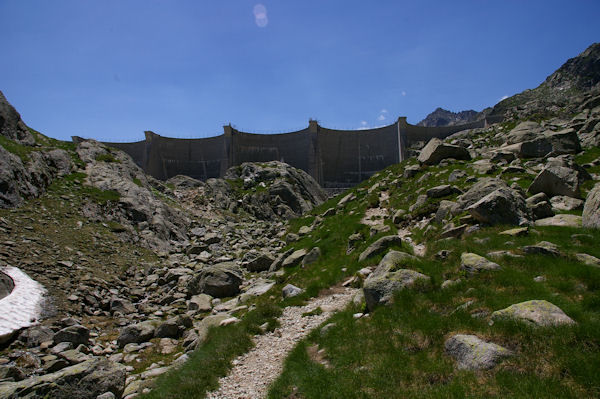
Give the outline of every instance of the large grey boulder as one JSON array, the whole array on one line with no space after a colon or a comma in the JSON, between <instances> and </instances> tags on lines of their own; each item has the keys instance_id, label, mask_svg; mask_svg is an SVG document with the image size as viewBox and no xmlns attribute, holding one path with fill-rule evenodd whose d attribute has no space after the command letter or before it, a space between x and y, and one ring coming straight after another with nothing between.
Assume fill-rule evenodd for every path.
<instances>
[{"instance_id":1,"label":"large grey boulder","mask_svg":"<svg viewBox=\"0 0 600 399\"><path fill-rule=\"evenodd\" d=\"M563 325L571 325L576 323L569 317L557 306L545 300L532 300L512 305L504 309L496 311L492 313L492 320L496 320L506 318L524 322L532 325L544 327Z\"/></svg>"},{"instance_id":2,"label":"large grey boulder","mask_svg":"<svg viewBox=\"0 0 600 399\"><path fill-rule=\"evenodd\" d=\"M558 131L547 130L535 122L528 121L518 124L506 137L507 146L501 147L501 151L507 151L512 152L521 158L537 158L550 155L573 154L581 151L581 145L576 131L572 129L566 129Z\"/></svg>"},{"instance_id":3,"label":"large grey boulder","mask_svg":"<svg viewBox=\"0 0 600 399\"><path fill-rule=\"evenodd\" d=\"M363 290L366 304L369 311L373 310L377 305L389 303L393 298L394 293L400 290L411 287L418 283L429 284L430 277L405 267L409 265L418 258L407 253L398 251L389 251L382 259L375 270L371 273L365 281L363 286Z\"/></svg>"},{"instance_id":4,"label":"large grey boulder","mask_svg":"<svg viewBox=\"0 0 600 399\"><path fill-rule=\"evenodd\" d=\"M589 192L585 202L582 217L582 223L584 227L595 228L600 228L600 183L595 185L593 189Z\"/></svg>"},{"instance_id":5,"label":"large grey boulder","mask_svg":"<svg viewBox=\"0 0 600 399\"><path fill-rule=\"evenodd\" d=\"M392 246L400 246L402 242L401 236L393 235L385 236L380 238L367 247L359 256L359 262L363 261L370 257L374 256L381 253L385 251Z\"/></svg>"},{"instance_id":6,"label":"large grey boulder","mask_svg":"<svg viewBox=\"0 0 600 399\"><path fill-rule=\"evenodd\" d=\"M553 226L582 227L582 217L578 215L566 214L558 214L554 216L541 219L535 221L535 226Z\"/></svg>"},{"instance_id":7,"label":"large grey boulder","mask_svg":"<svg viewBox=\"0 0 600 399\"><path fill-rule=\"evenodd\" d=\"M269 270L269 268L275 259L272 255L268 253L255 250L252 250L245 254L242 260L242 267L245 267L248 271L253 272L259 272Z\"/></svg>"},{"instance_id":8,"label":"large grey boulder","mask_svg":"<svg viewBox=\"0 0 600 399\"><path fill-rule=\"evenodd\" d=\"M57 331L53 338L54 339L54 343L67 342L73 343L76 346L81 344L85 345L89 343L90 330L85 327L77 324L75 325L69 326Z\"/></svg>"},{"instance_id":9,"label":"large grey boulder","mask_svg":"<svg viewBox=\"0 0 600 399\"><path fill-rule=\"evenodd\" d=\"M390 303L395 293L403 289L409 288L420 282L426 284L430 282L430 277L413 270L407 269L398 269L398 270L381 274L372 274L364 281L363 290L367 309L370 311L374 310L378 305L384 305Z\"/></svg>"},{"instance_id":10,"label":"large grey boulder","mask_svg":"<svg viewBox=\"0 0 600 399\"><path fill-rule=\"evenodd\" d=\"M190 279L188 286L188 293L190 296L204 293L217 298L229 297L237 295L240 291L240 286L243 277L241 269L234 262L224 262L215 265L207 266Z\"/></svg>"},{"instance_id":11,"label":"large grey boulder","mask_svg":"<svg viewBox=\"0 0 600 399\"><path fill-rule=\"evenodd\" d=\"M69 367L64 368L56 372L33 377L16 382L7 382L0 385L0 397L8 399L24 398L83 399L94 399L107 392L112 392L117 398L121 398L125 387L126 369L124 365L112 362L105 358L97 357Z\"/></svg>"},{"instance_id":12,"label":"large grey boulder","mask_svg":"<svg viewBox=\"0 0 600 399\"><path fill-rule=\"evenodd\" d=\"M145 321L127 326L120 330L119 337L118 335L117 342L118 346L121 348L130 343L141 343L146 342L153 338L155 333L156 327L157 322L153 321Z\"/></svg>"},{"instance_id":13,"label":"large grey boulder","mask_svg":"<svg viewBox=\"0 0 600 399\"><path fill-rule=\"evenodd\" d=\"M432 138L421 151L418 157L418 161L423 164L432 165L438 164L441 160L449 158L463 160L470 160L471 157L467 149L463 147L447 144L436 138Z\"/></svg>"},{"instance_id":14,"label":"large grey boulder","mask_svg":"<svg viewBox=\"0 0 600 399\"><path fill-rule=\"evenodd\" d=\"M321 256L321 251L319 247L313 247L306 255L303 259L302 262L302 266L305 267L310 265L318 261L318 260Z\"/></svg>"},{"instance_id":15,"label":"large grey boulder","mask_svg":"<svg viewBox=\"0 0 600 399\"><path fill-rule=\"evenodd\" d=\"M287 284L282 290L282 296L284 299L286 298L298 296L304 292L304 290L298 287L291 284Z\"/></svg>"},{"instance_id":16,"label":"large grey boulder","mask_svg":"<svg viewBox=\"0 0 600 399\"><path fill-rule=\"evenodd\" d=\"M502 268L498 264L487 259L477 254L473 253L461 253L461 269L465 270L469 274L474 274L481 271L498 270Z\"/></svg>"},{"instance_id":17,"label":"large grey boulder","mask_svg":"<svg viewBox=\"0 0 600 399\"><path fill-rule=\"evenodd\" d=\"M475 203L487 195L498 189L503 188L510 188L502 179L496 178L483 178L478 181L474 184L463 194L458 198L459 209L465 209L471 205Z\"/></svg>"},{"instance_id":18,"label":"large grey boulder","mask_svg":"<svg viewBox=\"0 0 600 399\"><path fill-rule=\"evenodd\" d=\"M391 250L383 257L375 269L370 275L375 277L384 275L387 273L395 271L402 268L407 268L415 261L419 259L416 256L400 251Z\"/></svg>"},{"instance_id":19,"label":"large grey boulder","mask_svg":"<svg viewBox=\"0 0 600 399\"><path fill-rule=\"evenodd\" d=\"M581 182L580 174L577 170L562 166L551 165L544 168L536 177L528 189L529 194L536 194L542 192L551 197L558 195L568 196L569 197L578 198L581 196L580 189Z\"/></svg>"},{"instance_id":20,"label":"large grey boulder","mask_svg":"<svg viewBox=\"0 0 600 399\"><path fill-rule=\"evenodd\" d=\"M445 341L445 352L456 360L458 369L475 370L487 370L493 368L505 358L513 355L513 352L497 344L486 342L474 335L457 334L452 336Z\"/></svg>"},{"instance_id":21,"label":"large grey boulder","mask_svg":"<svg viewBox=\"0 0 600 399\"><path fill-rule=\"evenodd\" d=\"M455 216L460 211L460 207L458 203L453 201L443 200L440 203L434 219L435 223L441 224L443 221L452 216Z\"/></svg>"},{"instance_id":22,"label":"large grey boulder","mask_svg":"<svg viewBox=\"0 0 600 399\"><path fill-rule=\"evenodd\" d=\"M24 145L31 145L35 144L35 139L27 127L22 120L21 117L14 107L9 103L2 92L0 90L0 135Z\"/></svg>"},{"instance_id":23,"label":"large grey boulder","mask_svg":"<svg viewBox=\"0 0 600 399\"><path fill-rule=\"evenodd\" d=\"M479 222L491 225L501 224L520 225L524 225L530 223L530 218L524 198L514 189L507 187L502 187L486 195L478 201L465 209Z\"/></svg>"},{"instance_id":24,"label":"large grey boulder","mask_svg":"<svg viewBox=\"0 0 600 399\"><path fill-rule=\"evenodd\" d=\"M282 267L287 268L296 266L301 263L305 256L307 255L308 251L305 249L300 249L293 252L284 259L282 263Z\"/></svg>"},{"instance_id":25,"label":"large grey boulder","mask_svg":"<svg viewBox=\"0 0 600 399\"><path fill-rule=\"evenodd\" d=\"M24 329L19 335L18 340L24 343L26 347L35 347L39 346L44 342L53 342L55 334L53 330L45 326L37 325Z\"/></svg>"}]
</instances>

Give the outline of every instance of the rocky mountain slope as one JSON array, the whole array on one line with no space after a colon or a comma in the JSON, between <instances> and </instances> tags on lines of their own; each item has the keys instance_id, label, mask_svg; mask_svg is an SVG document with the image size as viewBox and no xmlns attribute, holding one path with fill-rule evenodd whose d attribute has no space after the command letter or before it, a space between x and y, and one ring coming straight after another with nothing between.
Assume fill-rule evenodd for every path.
<instances>
[{"instance_id":1,"label":"rocky mountain slope","mask_svg":"<svg viewBox=\"0 0 600 399\"><path fill-rule=\"evenodd\" d=\"M232 312L248 308L247 302L274 286L274 276L258 275L276 261L278 252L286 243L280 239L285 220L310 210L326 198L325 193L308 175L279 162L240 166L228 172L228 180L214 179L205 183L181 176L164 183L149 177L124 153L92 140L70 143L56 141L26 127L13 107L2 98L2 134L0 138L0 241L0 268L7 273L15 267L41 284L46 294L33 321L35 326L2 336L5 347L0 353L0 397L95 397L108 392L118 397L131 396L144 389L155 377L187 359L186 354L202 342L209 327L232 318ZM11 312L19 313L22 308L2 308L0 330L12 322ZM3 284L4 296L0 306L8 305L18 292L9 284ZM9 275L2 274L2 281L12 281Z\"/></svg>"},{"instance_id":2,"label":"rocky mountain slope","mask_svg":"<svg viewBox=\"0 0 600 399\"><path fill-rule=\"evenodd\" d=\"M419 156L387 168L351 190L329 199L309 176L282 163L243 164L228 171L226 178L201 182L181 175L162 183L147 176L123 153L91 140L74 143L58 142L26 127L34 142L26 140L18 113L8 104L1 105L3 127L0 139L0 266L8 278L13 265L41 284L47 292L31 325L3 336L0 357L0 397L125 398L236 397L240 391L267 393L267 397L598 397L600 346L600 249L600 97L587 90L574 98L567 116L521 119L519 111L502 124L460 132L444 140L433 139L420 150ZM256 387L256 374L283 368L280 375L264 377L273 384ZM16 293L9 284L3 283L0 307ZM0 328L20 309L13 307L0 313Z\"/></svg>"},{"instance_id":3,"label":"rocky mountain slope","mask_svg":"<svg viewBox=\"0 0 600 399\"><path fill-rule=\"evenodd\" d=\"M417 123L417 126L433 127L442 126L451 126L464 124L482 119L485 115L484 111L480 112L470 110L455 112L449 111L439 107L428 115L424 119Z\"/></svg>"},{"instance_id":4,"label":"rocky mountain slope","mask_svg":"<svg viewBox=\"0 0 600 399\"><path fill-rule=\"evenodd\" d=\"M543 82L535 89L527 90L506 99L495 105L490 114L520 119L526 118L535 119L557 116L562 118L570 116L582 108L593 108L599 104L593 100L599 94L600 70L600 43L594 43L579 55L569 60Z\"/></svg>"},{"instance_id":5,"label":"rocky mountain slope","mask_svg":"<svg viewBox=\"0 0 600 399\"><path fill-rule=\"evenodd\" d=\"M506 120L535 119L554 117L571 118L578 109L592 108L599 103L585 103L592 100L600 94L600 43L594 43L579 55L570 59L536 88L526 90L503 100L491 108L487 108L479 112L472 110L453 112L439 107L416 125L421 126L448 126L464 124L482 119L489 115L494 116L503 116Z\"/></svg>"}]
</instances>

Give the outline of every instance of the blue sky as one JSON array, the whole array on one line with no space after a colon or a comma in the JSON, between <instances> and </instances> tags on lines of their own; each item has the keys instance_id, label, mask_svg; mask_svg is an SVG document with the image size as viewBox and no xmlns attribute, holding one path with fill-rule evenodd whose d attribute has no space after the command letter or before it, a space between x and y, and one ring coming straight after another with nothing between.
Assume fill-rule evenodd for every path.
<instances>
[{"instance_id":1,"label":"blue sky","mask_svg":"<svg viewBox=\"0 0 600 399\"><path fill-rule=\"evenodd\" d=\"M560 65L600 39L600 1L507 0L375 1L201 0L0 0L0 88L28 125L54 138L69 139L72 134L108 141L134 141L142 139L144 129L172 137L205 137L222 134L222 125L230 122L242 131L271 133L302 129L312 117L328 128L350 129L389 124L402 114L415 124L438 106L455 111L470 109L480 110L497 103L500 98L537 86Z\"/></svg>"}]
</instances>

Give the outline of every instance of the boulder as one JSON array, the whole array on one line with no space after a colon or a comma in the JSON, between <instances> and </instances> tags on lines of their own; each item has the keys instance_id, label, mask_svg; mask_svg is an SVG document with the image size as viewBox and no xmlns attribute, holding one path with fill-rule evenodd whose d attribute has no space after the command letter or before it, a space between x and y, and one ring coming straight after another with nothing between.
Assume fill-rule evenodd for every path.
<instances>
[{"instance_id":1,"label":"boulder","mask_svg":"<svg viewBox=\"0 0 600 399\"><path fill-rule=\"evenodd\" d=\"M522 122L507 135L506 141L509 145L500 148L504 151L512 152L521 158L538 158L550 155L573 154L581 151L581 147L579 139L574 129L566 129L559 131L545 130L540 125L535 122Z\"/></svg>"},{"instance_id":2,"label":"boulder","mask_svg":"<svg viewBox=\"0 0 600 399\"><path fill-rule=\"evenodd\" d=\"M116 397L121 398L125 387L126 373L125 366L118 363L112 362L105 358L93 358L78 364L64 368L59 371L40 376L36 376L16 382L8 382L0 385L0 397L9 399L13 399L26 397L31 398L42 398L69 399L73 398L86 399L94 399L107 392L113 393Z\"/></svg>"},{"instance_id":3,"label":"boulder","mask_svg":"<svg viewBox=\"0 0 600 399\"><path fill-rule=\"evenodd\" d=\"M390 303L395 293L403 289L409 288L420 282L427 284L430 282L430 277L410 269L399 269L394 271L383 273L373 273L364 281L363 290L367 309L370 311L374 310L378 305L384 305Z\"/></svg>"},{"instance_id":4,"label":"boulder","mask_svg":"<svg viewBox=\"0 0 600 399\"><path fill-rule=\"evenodd\" d=\"M242 260L242 267L245 267L248 271L253 272L259 272L269 270L269 268L275 259L268 253L267 253L254 250L247 253Z\"/></svg>"},{"instance_id":5,"label":"boulder","mask_svg":"<svg viewBox=\"0 0 600 399\"><path fill-rule=\"evenodd\" d=\"M124 315L135 313L136 309L134 305L128 300L120 298L113 298L110 302L110 309L111 313L119 312Z\"/></svg>"},{"instance_id":6,"label":"boulder","mask_svg":"<svg viewBox=\"0 0 600 399\"><path fill-rule=\"evenodd\" d=\"M447 185L442 185L433 187L427 190L426 194L428 198L439 198L447 196L461 191L457 188L457 187L449 185L445 184Z\"/></svg>"},{"instance_id":7,"label":"boulder","mask_svg":"<svg viewBox=\"0 0 600 399\"><path fill-rule=\"evenodd\" d=\"M458 202L460 209L465 209L471 205L475 203L487 195L501 188L509 188L509 186L502 180L498 178L483 178L474 184L463 194L458 198Z\"/></svg>"},{"instance_id":8,"label":"boulder","mask_svg":"<svg viewBox=\"0 0 600 399\"><path fill-rule=\"evenodd\" d=\"M297 250L292 253L287 257L285 259L282 263L282 267L287 268L296 266L301 263L304 258L308 252L306 249L299 249L301 250Z\"/></svg>"},{"instance_id":9,"label":"boulder","mask_svg":"<svg viewBox=\"0 0 600 399\"><path fill-rule=\"evenodd\" d=\"M582 227L582 217L578 215L566 214L559 214L554 216L541 219L535 221L535 226L555 226Z\"/></svg>"},{"instance_id":10,"label":"boulder","mask_svg":"<svg viewBox=\"0 0 600 399\"><path fill-rule=\"evenodd\" d=\"M321 251L319 247L314 247L309 251L303 259L302 262L302 266L305 267L311 264L316 262L321 256Z\"/></svg>"},{"instance_id":11,"label":"boulder","mask_svg":"<svg viewBox=\"0 0 600 399\"><path fill-rule=\"evenodd\" d=\"M151 321L144 321L139 323L127 326L122 329L121 330L117 339L117 345L121 348L130 343L141 343L146 342L153 338L155 333L156 327L157 322Z\"/></svg>"},{"instance_id":12,"label":"boulder","mask_svg":"<svg viewBox=\"0 0 600 399\"><path fill-rule=\"evenodd\" d=\"M560 253L557 246L550 242L545 241L541 241L536 244L524 246L520 248L526 253L529 254L537 254L555 256L557 257L560 256Z\"/></svg>"},{"instance_id":13,"label":"boulder","mask_svg":"<svg viewBox=\"0 0 600 399\"><path fill-rule=\"evenodd\" d=\"M46 342L50 342L54 341L54 331L47 327L38 325L27 328L19 334L18 340L24 343L27 348L35 347L40 346L41 343Z\"/></svg>"},{"instance_id":14,"label":"boulder","mask_svg":"<svg viewBox=\"0 0 600 399\"><path fill-rule=\"evenodd\" d=\"M305 291L302 289L291 284L287 284L282 290L282 296L284 299L290 297L294 297L299 295Z\"/></svg>"},{"instance_id":15,"label":"boulder","mask_svg":"<svg viewBox=\"0 0 600 399\"><path fill-rule=\"evenodd\" d=\"M382 276L386 274L411 265L415 261L419 259L415 256L401 251L397 251L391 250L383 257L373 272L368 274L375 276Z\"/></svg>"},{"instance_id":16,"label":"boulder","mask_svg":"<svg viewBox=\"0 0 600 399\"><path fill-rule=\"evenodd\" d=\"M600 228L600 184L596 184L593 189L589 192L585 202L582 217L582 226L590 228Z\"/></svg>"},{"instance_id":17,"label":"boulder","mask_svg":"<svg viewBox=\"0 0 600 399\"><path fill-rule=\"evenodd\" d=\"M463 147L447 144L436 138L432 138L421 151L418 157L418 162L429 165L433 165L437 164L444 159L453 158L451 159L466 160L470 160L471 158L468 150Z\"/></svg>"},{"instance_id":18,"label":"boulder","mask_svg":"<svg viewBox=\"0 0 600 399\"><path fill-rule=\"evenodd\" d=\"M434 219L435 223L441 224L443 221L452 216L454 216L459 212L460 208L459 204L457 202L445 200L442 200L440 203Z\"/></svg>"},{"instance_id":19,"label":"boulder","mask_svg":"<svg viewBox=\"0 0 600 399\"><path fill-rule=\"evenodd\" d=\"M81 344L86 345L89 343L89 339L90 331L86 327L79 325L73 325L62 329L57 332L54 336L54 343L69 342L75 345L79 345Z\"/></svg>"},{"instance_id":20,"label":"boulder","mask_svg":"<svg viewBox=\"0 0 600 399\"><path fill-rule=\"evenodd\" d=\"M579 198L581 195L580 191L581 179L580 174L577 170L562 166L551 165L544 168L535 178L528 189L529 194L544 193L550 197L558 195L562 195L575 198Z\"/></svg>"},{"instance_id":21,"label":"boulder","mask_svg":"<svg viewBox=\"0 0 600 399\"><path fill-rule=\"evenodd\" d=\"M406 166L403 172L403 178L408 179L413 177L420 172L421 169L419 165L408 165L410 166Z\"/></svg>"},{"instance_id":22,"label":"boulder","mask_svg":"<svg viewBox=\"0 0 600 399\"><path fill-rule=\"evenodd\" d=\"M469 274L474 274L482 271L497 270L502 269L499 265L481 256L474 253L461 253L461 269L465 270Z\"/></svg>"},{"instance_id":23,"label":"boulder","mask_svg":"<svg viewBox=\"0 0 600 399\"><path fill-rule=\"evenodd\" d=\"M212 298L206 294L199 294L191 297L191 298L188 304L188 310L200 312L209 312L212 308L211 302Z\"/></svg>"},{"instance_id":24,"label":"boulder","mask_svg":"<svg viewBox=\"0 0 600 399\"><path fill-rule=\"evenodd\" d=\"M492 313L492 320L496 320L505 318L524 322L532 325L544 327L575 324L575 321L569 317L557 306L545 300L532 300L512 305L504 309L496 311Z\"/></svg>"},{"instance_id":25,"label":"boulder","mask_svg":"<svg viewBox=\"0 0 600 399\"><path fill-rule=\"evenodd\" d=\"M385 251L392 246L401 246L402 240L399 236L395 235L391 235L389 236L385 236L380 238L367 247L359 256L359 262L361 262L372 256L379 254Z\"/></svg>"},{"instance_id":26,"label":"boulder","mask_svg":"<svg viewBox=\"0 0 600 399\"><path fill-rule=\"evenodd\" d=\"M237 295L240 291L240 287L243 277L241 269L234 262L223 262L211 266L207 266L201 270L190 279L188 283L188 294L191 296L204 293L217 298L229 297Z\"/></svg>"},{"instance_id":27,"label":"boulder","mask_svg":"<svg viewBox=\"0 0 600 399\"><path fill-rule=\"evenodd\" d=\"M154 333L154 337L159 338L179 338L186 329L192 326L192 322L189 316L182 316L180 315L166 320L158 325Z\"/></svg>"},{"instance_id":28,"label":"boulder","mask_svg":"<svg viewBox=\"0 0 600 399\"><path fill-rule=\"evenodd\" d=\"M566 196L553 196L550 200L553 211L569 211L583 208L584 202L582 200Z\"/></svg>"},{"instance_id":29,"label":"boulder","mask_svg":"<svg viewBox=\"0 0 600 399\"><path fill-rule=\"evenodd\" d=\"M445 341L445 352L456 360L458 369L473 370L487 370L493 368L505 358L513 355L512 351L493 343L488 343L473 335L456 334L452 336Z\"/></svg>"},{"instance_id":30,"label":"boulder","mask_svg":"<svg viewBox=\"0 0 600 399\"><path fill-rule=\"evenodd\" d=\"M594 256L584 253L579 253L575 254L575 256L578 261L590 266L593 266L600 267L600 259Z\"/></svg>"},{"instance_id":31,"label":"boulder","mask_svg":"<svg viewBox=\"0 0 600 399\"><path fill-rule=\"evenodd\" d=\"M529 223L529 216L525 201L521 195L515 190L508 187L502 187L486 195L478 201L465 209L479 222L491 225L501 224L522 225Z\"/></svg>"}]
</instances>

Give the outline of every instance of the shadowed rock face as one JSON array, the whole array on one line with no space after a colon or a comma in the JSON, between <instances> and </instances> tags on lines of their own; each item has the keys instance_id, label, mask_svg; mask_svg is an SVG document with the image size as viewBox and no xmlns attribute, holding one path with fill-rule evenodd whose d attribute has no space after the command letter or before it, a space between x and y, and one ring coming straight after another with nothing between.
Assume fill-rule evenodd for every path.
<instances>
[{"instance_id":1,"label":"shadowed rock face","mask_svg":"<svg viewBox=\"0 0 600 399\"><path fill-rule=\"evenodd\" d=\"M19 114L11 104L6 99L0 90L0 134L8 138L16 141L22 144L32 145L36 142L33 137L22 120Z\"/></svg>"},{"instance_id":2,"label":"shadowed rock face","mask_svg":"<svg viewBox=\"0 0 600 399\"><path fill-rule=\"evenodd\" d=\"M12 291L14 287L14 283L13 281L9 276L2 272L0 272L0 299L1 299L9 295Z\"/></svg>"}]
</instances>

